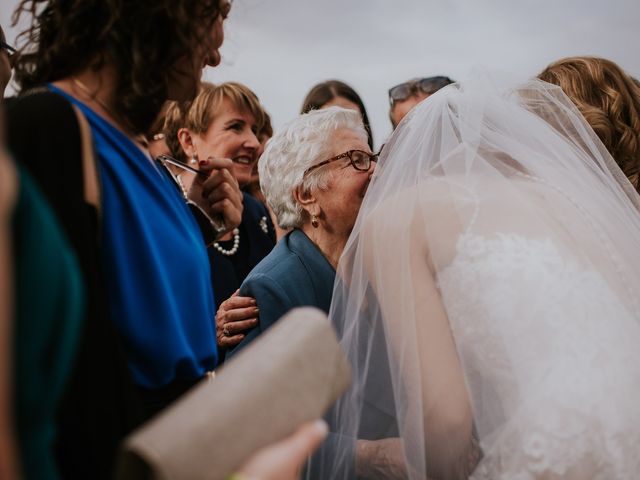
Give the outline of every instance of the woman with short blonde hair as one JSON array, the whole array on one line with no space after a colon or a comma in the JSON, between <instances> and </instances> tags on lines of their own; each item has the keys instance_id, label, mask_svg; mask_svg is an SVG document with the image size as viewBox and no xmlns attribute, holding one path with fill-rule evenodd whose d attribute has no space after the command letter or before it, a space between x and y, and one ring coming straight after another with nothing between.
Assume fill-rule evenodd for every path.
<instances>
[{"instance_id":1,"label":"woman with short blonde hair","mask_svg":"<svg viewBox=\"0 0 640 480\"><path fill-rule=\"evenodd\" d=\"M196 168L199 161L209 158L227 158L233 161L232 173L241 187L249 184L261 147L256 135L266 122L266 115L258 98L247 86L233 82L218 84L204 83L197 97L192 102L174 102L169 106L165 117L164 132L167 144L173 157ZM215 296L216 306L233 295L253 267L269 253L275 244L275 233L271 218L264 205L247 193L243 193L243 211L241 224L227 235L209 245L208 254L212 271L212 282ZM186 194L191 185L190 172L173 169L174 175ZM218 343L221 349L226 345Z\"/></svg>"}]
</instances>

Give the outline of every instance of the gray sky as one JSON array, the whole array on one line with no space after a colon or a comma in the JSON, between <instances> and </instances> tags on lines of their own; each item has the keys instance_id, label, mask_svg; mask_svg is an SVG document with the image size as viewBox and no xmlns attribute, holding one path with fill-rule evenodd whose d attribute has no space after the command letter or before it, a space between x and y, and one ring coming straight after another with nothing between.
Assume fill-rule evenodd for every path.
<instances>
[{"instance_id":1,"label":"gray sky","mask_svg":"<svg viewBox=\"0 0 640 480\"><path fill-rule=\"evenodd\" d=\"M244 83L256 92L271 115L277 128L297 114L304 97L312 85L326 79L340 79L352 85L364 100L372 125L376 145L380 145L389 132L387 88L410 78L443 74L457 79L479 64L525 78L536 74L552 61L570 55L587 55L602 56L613 60L634 76L640 76L640 0L264 0L235 0L227 23L222 66L205 71L205 79L215 82L235 80ZM0 0L0 23L6 27L17 0ZM8 41L13 41L16 31L8 30Z\"/></svg>"}]
</instances>

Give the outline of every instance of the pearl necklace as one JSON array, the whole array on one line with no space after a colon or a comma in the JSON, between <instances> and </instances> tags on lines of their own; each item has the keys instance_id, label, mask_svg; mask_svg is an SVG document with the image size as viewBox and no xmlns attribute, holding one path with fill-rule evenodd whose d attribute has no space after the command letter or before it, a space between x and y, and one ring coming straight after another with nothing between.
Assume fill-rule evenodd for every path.
<instances>
[{"instance_id":1,"label":"pearl necklace","mask_svg":"<svg viewBox=\"0 0 640 480\"><path fill-rule=\"evenodd\" d=\"M233 245L231 249L227 250L220 246L218 242L213 242L213 246L217 251L223 255L228 256L232 256L238 251L240 239L239 231L238 227L233 230Z\"/></svg>"}]
</instances>

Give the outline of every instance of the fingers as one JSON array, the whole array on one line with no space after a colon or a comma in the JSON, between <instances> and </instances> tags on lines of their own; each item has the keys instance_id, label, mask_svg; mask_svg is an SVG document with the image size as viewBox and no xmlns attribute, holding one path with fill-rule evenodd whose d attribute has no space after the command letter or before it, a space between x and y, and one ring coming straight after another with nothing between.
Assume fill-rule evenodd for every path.
<instances>
[{"instance_id":1,"label":"fingers","mask_svg":"<svg viewBox=\"0 0 640 480\"><path fill-rule=\"evenodd\" d=\"M216 334L218 346L222 348L229 348L235 346L241 342L244 338L243 332L257 326L259 310L257 306L254 298L250 297L239 296L238 289L230 298L221 303L216 316Z\"/></svg>"},{"instance_id":2,"label":"fingers","mask_svg":"<svg viewBox=\"0 0 640 480\"><path fill-rule=\"evenodd\" d=\"M259 310L255 307L251 307L246 309L241 309L237 311L227 312L224 317L220 316L216 318L216 334L218 346L225 348L233 347L241 342L244 338L244 334L241 333L258 325L258 319L256 316ZM234 319L234 314L241 318L240 320ZM250 315L254 315L249 318L246 317Z\"/></svg>"},{"instance_id":3,"label":"fingers","mask_svg":"<svg viewBox=\"0 0 640 480\"><path fill-rule=\"evenodd\" d=\"M224 336L221 332L217 336L217 341L218 347L222 348L227 349L234 347L240 343L246 337L242 334L241 334L230 337Z\"/></svg>"},{"instance_id":4,"label":"fingers","mask_svg":"<svg viewBox=\"0 0 640 480\"><path fill-rule=\"evenodd\" d=\"M282 446L287 449L292 459L296 458L302 463L306 460L308 456L314 452L322 442L328 433L328 424L323 420L317 420L302 425L296 432L282 442Z\"/></svg>"},{"instance_id":5,"label":"fingers","mask_svg":"<svg viewBox=\"0 0 640 480\"><path fill-rule=\"evenodd\" d=\"M216 315L216 324L222 329L227 322L237 322L241 320L246 320L256 318L259 313L259 309L254 298L250 297L231 296L230 298L221 303L221 304Z\"/></svg>"},{"instance_id":6,"label":"fingers","mask_svg":"<svg viewBox=\"0 0 640 480\"><path fill-rule=\"evenodd\" d=\"M202 196L212 203L228 197L235 201L239 190L238 182L231 172L226 169L221 169L219 170L215 170L210 173L208 178L204 179L200 178L202 182Z\"/></svg>"},{"instance_id":7,"label":"fingers","mask_svg":"<svg viewBox=\"0 0 640 480\"><path fill-rule=\"evenodd\" d=\"M199 168L201 172L208 173L208 178L200 174L194 182L189 193L190 198L198 204L213 219L219 218L223 221L227 232L237 227L241 223L243 209L242 194L237 181L229 169L234 165L229 159L210 158L199 162Z\"/></svg>"},{"instance_id":8,"label":"fingers","mask_svg":"<svg viewBox=\"0 0 640 480\"><path fill-rule=\"evenodd\" d=\"M239 296L239 290L236 290L233 295L220 304L220 309L226 310L230 310L236 308L245 308L255 306L256 302L254 298L249 296Z\"/></svg>"},{"instance_id":9,"label":"fingers","mask_svg":"<svg viewBox=\"0 0 640 480\"><path fill-rule=\"evenodd\" d=\"M254 327L258 324L258 319L259 318L256 317L243 320L226 322L223 326L223 336L229 337L237 334Z\"/></svg>"},{"instance_id":10,"label":"fingers","mask_svg":"<svg viewBox=\"0 0 640 480\"><path fill-rule=\"evenodd\" d=\"M236 324L244 320L257 319L259 312L259 308L255 306L240 308L237 307L227 311L224 314L220 315L220 321L223 326L228 323L229 323L228 327L230 327L232 323ZM235 328L237 332L237 325Z\"/></svg>"},{"instance_id":11,"label":"fingers","mask_svg":"<svg viewBox=\"0 0 640 480\"><path fill-rule=\"evenodd\" d=\"M225 199L208 206L207 213L212 218L222 218L224 222L225 232L218 232L221 234L231 231L239 226L242 220L243 206L241 200L234 202L228 199ZM239 198L241 199L241 193Z\"/></svg>"},{"instance_id":12,"label":"fingers","mask_svg":"<svg viewBox=\"0 0 640 480\"><path fill-rule=\"evenodd\" d=\"M233 168L233 164L232 160L224 158L216 158L210 157L206 159L199 161L199 170L205 172L210 172L217 169L225 169L230 170Z\"/></svg>"},{"instance_id":13,"label":"fingers","mask_svg":"<svg viewBox=\"0 0 640 480\"><path fill-rule=\"evenodd\" d=\"M207 168L211 170L218 169L225 169L229 170L233 168L233 160L226 158L219 158L209 157L205 160L200 161L201 168Z\"/></svg>"}]
</instances>

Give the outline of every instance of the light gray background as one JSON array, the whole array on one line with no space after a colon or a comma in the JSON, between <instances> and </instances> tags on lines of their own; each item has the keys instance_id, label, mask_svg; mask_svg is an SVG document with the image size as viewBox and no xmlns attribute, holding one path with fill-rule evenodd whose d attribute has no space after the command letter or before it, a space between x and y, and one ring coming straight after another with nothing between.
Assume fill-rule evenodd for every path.
<instances>
[{"instance_id":1,"label":"light gray background","mask_svg":"<svg viewBox=\"0 0 640 480\"><path fill-rule=\"evenodd\" d=\"M387 89L411 77L444 74L457 79L478 64L495 68L522 78L535 75L551 61L570 55L594 55L613 59L633 76L640 76L640 0L282 0L235 0L227 23L222 66L205 71L205 79L215 82L234 80L245 83L256 92L272 116L276 129L297 114L306 93L313 84L331 78L340 79L352 85L362 96L368 111L377 145L382 144L389 131ZM7 32L8 41L13 43L18 29L9 28L11 14L18 2L14 0L0 0L0 22Z\"/></svg>"}]
</instances>

